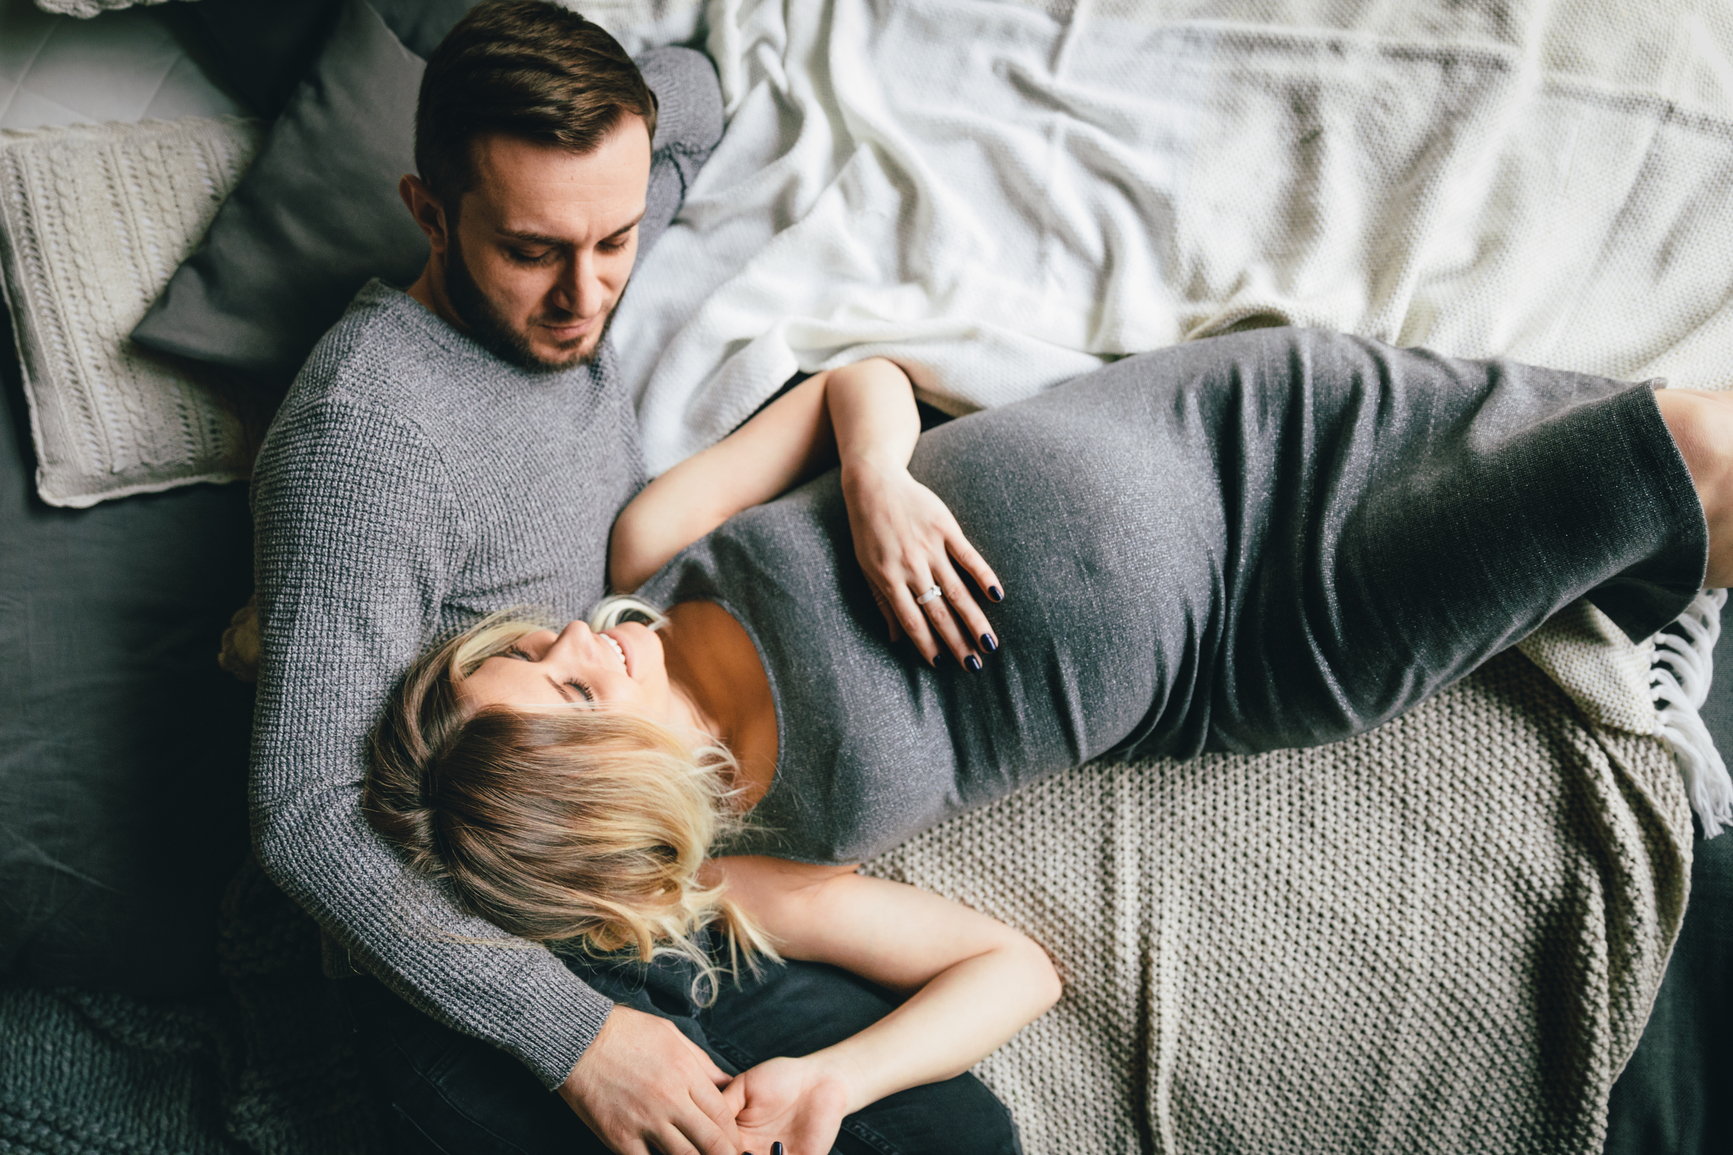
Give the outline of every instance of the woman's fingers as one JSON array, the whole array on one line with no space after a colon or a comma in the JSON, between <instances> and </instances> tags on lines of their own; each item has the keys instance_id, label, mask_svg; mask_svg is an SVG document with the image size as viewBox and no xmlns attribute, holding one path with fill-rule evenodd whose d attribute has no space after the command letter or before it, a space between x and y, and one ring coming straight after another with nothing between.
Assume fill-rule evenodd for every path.
<instances>
[{"instance_id":1,"label":"woman's fingers","mask_svg":"<svg viewBox=\"0 0 1733 1155\"><path fill-rule=\"evenodd\" d=\"M945 600L960 632L965 638L972 654L980 661L982 652L992 653L998 646L996 634L966 583L947 566L946 578L941 580ZM959 661L969 665L964 656L959 653Z\"/></svg>"},{"instance_id":2,"label":"woman's fingers","mask_svg":"<svg viewBox=\"0 0 1733 1155\"><path fill-rule=\"evenodd\" d=\"M1003 600L1003 587L994 571L963 534L953 518L945 532L946 545L950 555L961 569L972 577L980 590L992 603Z\"/></svg>"},{"instance_id":3,"label":"woman's fingers","mask_svg":"<svg viewBox=\"0 0 1733 1155\"><path fill-rule=\"evenodd\" d=\"M934 662L939 651L939 643L935 638L925 611L917 602L917 596L928 587L924 586L917 590L912 590L906 586L899 585L892 588L891 603L895 618L906 636L930 665Z\"/></svg>"},{"instance_id":4,"label":"woman's fingers","mask_svg":"<svg viewBox=\"0 0 1733 1155\"><path fill-rule=\"evenodd\" d=\"M982 664L976 641L963 632L971 625L969 618L961 615L971 614L984 624L984 619L964 585L947 562L934 567L933 582L928 591L936 587L941 594L925 603L926 615L935 631L961 666L978 671Z\"/></svg>"}]
</instances>

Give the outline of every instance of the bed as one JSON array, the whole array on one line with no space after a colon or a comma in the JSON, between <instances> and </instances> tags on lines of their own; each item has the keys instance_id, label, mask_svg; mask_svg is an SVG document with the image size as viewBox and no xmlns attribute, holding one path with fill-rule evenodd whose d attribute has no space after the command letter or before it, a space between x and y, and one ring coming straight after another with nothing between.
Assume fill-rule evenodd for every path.
<instances>
[{"instance_id":1,"label":"bed","mask_svg":"<svg viewBox=\"0 0 1733 1155\"><path fill-rule=\"evenodd\" d=\"M635 48L680 40L712 52L729 102L731 130L668 237L645 259L616 331L659 467L724 433L792 372L883 351L924 366L923 397L954 412L1027 394L1117 354L1260 323L1319 324L1472 356L1504 353L1622 376L1699 381L1732 339L1733 34L1719 8L1559 5L1010 3L776 5L718 2L585 5ZM57 16L11 0L0 6L0 127L5 196L0 222L14 357L5 358L0 700L0 974L0 1140L15 1150L379 1150L403 1138L352 1062L311 926L247 864L242 800L251 692L215 664L219 638L250 590L245 470L276 389L360 277L418 267L417 235L377 202L354 208L356 182L404 169L404 87L461 5L326 0L276 6L267 20L233 0ZM1730 1072L1733 842L1693 837L1688 799L1651 693L1652 650L1624 646L1581 611L1401 722L1325 752L1072 774L915 840L872 868L942 890L1032 930L1055 954L1070 984L1066 1003L980 1067L1017 1116L1028 1150L1716 1150L1710 1107ZM1443 910L1535 934L1476 936L1453 924L1392 938L1401 914ZM324 252L282 248L300 207L345 239ZM1733 694L1722 681L1689 716L1733 739ZM343 163L308 164L332 132L348 132ZM257 320L271 292L313 303ZM1500 820L1518 801L1543 820L1518 828ZM344 120L344 101L377 114L364 130ZM238 266L223 255L251 248L273 258ZM1529 868L1464 874L1473 859Z\"/></svg>"}]
</instances>

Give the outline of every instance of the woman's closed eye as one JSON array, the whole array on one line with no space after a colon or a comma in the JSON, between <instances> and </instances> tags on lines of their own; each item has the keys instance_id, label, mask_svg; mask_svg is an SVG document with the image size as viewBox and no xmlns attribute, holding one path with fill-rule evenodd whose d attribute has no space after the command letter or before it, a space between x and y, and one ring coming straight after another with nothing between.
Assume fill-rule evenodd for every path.
<instances>
[{"instance_id":1,"label":"woman's closed eye","mask_svg":"<svg viewBox=\"0 0 1733 1155\"><path fill-rule=\"evenodd\" d=\"M586 702L593 704L597 699L595 692L589 684L578 679L569 679L564 681L563 685L577 690ZM532 656L515 645L508 648L503 652L503 656L531 663L537 661Z\"/></svg>"}]
</instances>

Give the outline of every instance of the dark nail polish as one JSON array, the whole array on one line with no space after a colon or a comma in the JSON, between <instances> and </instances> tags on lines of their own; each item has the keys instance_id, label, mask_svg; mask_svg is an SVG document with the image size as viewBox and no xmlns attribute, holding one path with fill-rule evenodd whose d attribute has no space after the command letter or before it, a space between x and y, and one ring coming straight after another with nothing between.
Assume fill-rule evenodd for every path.
<instances>
[{"instance_id":1,"label":"dark nail polish","mask_svg":"<svg viewBox=\"0 0 1733 1155\"><path fill-rule=\"evenodd\" d=\"M964 661L965 666L972 672L978 672L983 668L981 660L979 657L973 654L968 654Z\"/></svg>"},{"instance_id":2,"label":"dark nail polish","mask_svg":"<svg viewBox=\"0 0 1733 1155\"><path fill-rule=\"evenodd\" d=\"M990 599L994 602L999 602L1003 600L1003 595L999 587L993 586L987 590Z\"/></svg>"},{"instance_id":3,"label":"dark nail polish","mask_svg":"<svg viewBox=\"0 0 1733 1155\"><path fill-rule=\"evenodd\" d=\"M983 634L980 639L983 647L989 652L996 652L998 648L998 642L989 634Z\"/></svg>"},{"instance_id":4,"label":"dark nail polish","mask_svg":"<svg viewBox=\"0 0 1733 1155\"><path fill-rule=\"evenodd\" d=\"M779 1140L778 1142L774 1142L771 1151L771 1155L784 1155L784 1146Z\"/></svg>"}]
</instances>

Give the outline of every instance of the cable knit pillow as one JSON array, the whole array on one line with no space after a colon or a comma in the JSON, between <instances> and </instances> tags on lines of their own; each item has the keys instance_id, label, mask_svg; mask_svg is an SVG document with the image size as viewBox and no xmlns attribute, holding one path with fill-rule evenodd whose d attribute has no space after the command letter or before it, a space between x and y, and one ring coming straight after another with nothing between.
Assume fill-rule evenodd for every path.
<instances>
[{"instance_id":1,"label":"cable knit pillow","mask_svg":"<svg viewBox=\"0 0 1733 1155\"><path fill-rule=\"evenodd\" d=\"M83 507L101 500L203 481L221 482L246 478L260 430L254 390L240 389L219 373L166 365L133 346L127 337L183 257L191 250L257 148L259 124L230 118L83 126L0 135L0 277L19 347L38 463L38 492L49 504Z\"/></svg>"}]
</instances>

